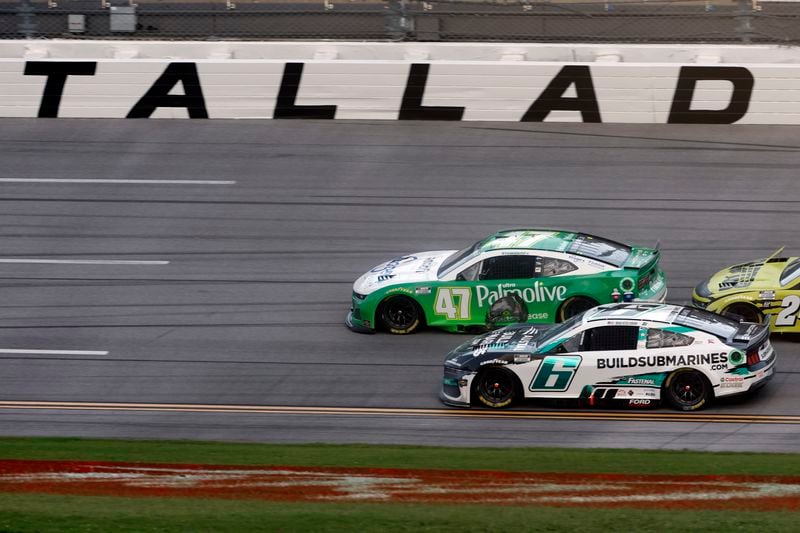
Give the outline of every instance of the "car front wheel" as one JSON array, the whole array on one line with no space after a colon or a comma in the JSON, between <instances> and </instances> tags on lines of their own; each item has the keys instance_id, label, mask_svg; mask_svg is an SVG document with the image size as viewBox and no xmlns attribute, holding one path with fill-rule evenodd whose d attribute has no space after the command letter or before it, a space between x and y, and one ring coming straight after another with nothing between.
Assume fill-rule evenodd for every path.
<instances>
[{"instance_id":1,"label":"car front wheel","mask_svg":"<svg viewBox=\"0 0 800 533\"><path fill-rule=\"evenodd\" d=\"M379 314L382 325L390 332L396 334L408 334L414 332L421 324L421 311L415 301L405 296L394 296L382 302Z\"/></svg>"},{"instance_id":2,"label":"car front wheel","mask_svg":"<svg viewBox=\"0 0 800 533\"><path fill-rule=\"evenodd\" d=\"M484 369L476 378L475 392L478 399L481 403L489 407L496 408L500 408L505 407L513 403L517 396L517 381L516 377L512 372L505 368L497 366L493 366Z\"/></svg>"}]
</instances>

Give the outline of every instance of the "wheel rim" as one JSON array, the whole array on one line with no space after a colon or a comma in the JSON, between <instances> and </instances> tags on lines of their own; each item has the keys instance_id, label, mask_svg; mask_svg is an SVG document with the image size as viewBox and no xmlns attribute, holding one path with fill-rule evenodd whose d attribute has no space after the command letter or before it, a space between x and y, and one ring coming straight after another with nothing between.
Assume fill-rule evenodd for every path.
<instances>
[{"instance_id":1,"label":"wheel rim","mask_svg":"<svg viewBox=\"0 0 800 533\"><path fill-rule=\"evenodd\" d=\"M762 321L760 312L753 306L745 304L734 304L726 309L727 312L741 316L745 322L750 322L761 323Z\"/></svg>"},{"instance_id":2,"label":"wheel rim","mask_svg":"<svg viewBox=\"0 0 800 533\"><path fill-rule=\"evenodd\" d=\"M514 382L507 372L503 372L495 370L489 370L484 375L480 384L480 392L484 398L494 403L501 403L507 401L512 397L514 390Z\"/></svg>"},{"instance_id":3,"label":"wheel rim","mask_svg":"<svg viewBox=\"0 0 800 533\"><path fill-rule=\"evenodd\" d=\"M405 298L396 298L386 303L385 319L391 328L398 329L405 329L410 327L417 319L417 314L413 302Z\"/></svg>"},{"instance_id":4,"label":"wheel rim","mask_svg":"<svg viewBox=\"0 0 800 533\"><path fill-rule=\"evenodd\" d=\"M569 319L593 307L592 302L584 298L574 298L565 305L562 311L562 321Z\"/></svg>"},{"instance_id":5,"label":"wheel rim","mask_svg":"<svg viewBox=\"0 0 800 533\"><path fill-rule=\"evenodd\" d=\"M672 396L679 405L691 407L704 400L706 387L705 382L699 374L695 372L683 372L675 377L670 387Z\"/></svg>"}]
</instances>

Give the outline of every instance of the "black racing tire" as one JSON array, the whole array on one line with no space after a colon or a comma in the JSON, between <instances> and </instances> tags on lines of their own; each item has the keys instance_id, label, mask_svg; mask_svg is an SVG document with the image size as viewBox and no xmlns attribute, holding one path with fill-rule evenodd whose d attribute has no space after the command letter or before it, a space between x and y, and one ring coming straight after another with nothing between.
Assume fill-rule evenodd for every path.
<instances>
[{"instance_id":1,"label":"black racing tire","mask_svg":"<svg viewBox=\"0 0 800 533\"><path fill-rule=\"evenodd\" d=\"M723 313L729 313L740 316L746 322L752 322L760 324L764 324L764 316L760 310L752 304L741 302L737 303L734 303L726 307L723 311Z\"/></svg>"},{"instance_id":2,"label":"black racing tire","mask_svg":"<svg viewBox=\"0 0 800 533\"><path fill-rule=\"evenodd\" d=\"M515 402L520 395L520 386L519 381L514 373L507 369L501 366L487 366L475 377L474 391L474 395L481 404L493 408L501 408L509 406Z\"/></svg>"},{"instance_id":3,"label":"black racing tire","mask_svg":"<svg viewBox=\"0 0 800 533\"><path fill-rule=\"evenodd\" d=\"M573 296L564 301L559 308L556 316L557 322L562 322L598 305L598 302L590 298L582 296Z\"/></svg>"},{"instance_id":4,"label":"black racing tire","mask_svg":"<svg viewBox=\"0 0 800 533\"><path fill-rule=\"evenodd\" d=\"M378 311L379 320L382 328L391 333L400 335L409 334L417 330L424 323L424 314L418 303L406 296L399 295L387 298L382 302Z\"/></svg>"},{"instance_id":5,"label":"black racing tire","mask_svg":"<svg viewBox=\"0 0 800 533\"><path fill-rule=\"evenodd\" d=\"M684 368L672 372L665 381L662 392L663 396L670 405L679 411L696 411L708 405L713 398L712 386L706 377L700 372L694 369Z\"/></svg>"}]
</instances>

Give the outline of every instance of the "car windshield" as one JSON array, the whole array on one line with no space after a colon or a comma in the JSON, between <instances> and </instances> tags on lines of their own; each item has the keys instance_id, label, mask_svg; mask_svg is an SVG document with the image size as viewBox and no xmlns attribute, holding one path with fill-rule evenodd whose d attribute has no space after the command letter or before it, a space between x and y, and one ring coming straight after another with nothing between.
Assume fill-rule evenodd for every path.
<instances>
[{"instance_id":1,"label":"car windshield","mask_svg":"<svg viewBox=\"0 0 800 533\"><path fill-rule=\"evenodd\" d=\"M581 313L557 325L544 333L541 337L536 339L536 345L540 347L546 346L574 327L582 322L584 313Z\"/></svg>"},{"instance_id":2,"label":"car windshield","mask_svg":"<svg viewBox=\"0 0 800 533\"><path fill-rule=\"evenodd\" d=\"M573 242L568 251L574 254L598 260L618 267L625 263L629 256L631 248L625 245L601 238L581 234Z\"/></svg>"},{"instance_id":3,"label":"car windshield","mask_svg":"<svg viewBox=\"0 0 800 533\"><path fill-rule=\"evenodd\" d=\"M694 308L684 308L674 320L675 324L688 327L706 332L717 336L724 339L728 339L737 333L740 325L737 321L714 313Z\"/></svg>"},{"instance_id":4,"label":"car windshield","mask_svg":"<svg viewBox=\"0 0 800 533\"><path fill-rule=\"evenodd\" d=\"M483 241L478 241L470 246L454 253L447 257L440 266L437 272L437 277L441 277L446 272L452 269L453 267L472 255L476 252Z\"/></svg>"},{"instance_id":5,"label":"car windshield","mask_svg":"<svg viewBox=\"0 0 800 533\"><path fill-rule=\"evenodd\" d=\"M800 275L800 258L793 261L786 266L783 271L780 278L780 284L783 286L787 285L797 280Z\"/></svg>"}]
</instances>

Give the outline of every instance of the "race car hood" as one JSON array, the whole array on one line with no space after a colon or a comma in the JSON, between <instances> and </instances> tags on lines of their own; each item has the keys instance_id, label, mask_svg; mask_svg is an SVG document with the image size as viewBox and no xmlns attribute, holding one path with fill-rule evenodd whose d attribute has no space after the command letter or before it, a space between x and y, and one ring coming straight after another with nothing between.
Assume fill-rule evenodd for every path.
<instances>
[{"instance_id":1,"label":"race car hood","mask_svg":"<svg viewBox=\"0 0 800 533\"><path fill-rule=\"evenodd\" d=\"M353 287L354 292L366 295L380 288L401 284L431 281L437 279L437 270L447 257L458 250L444 250L442 251L429 251L406 255L392 259L375 267L357 279Z\"/></svg>"},{"instance_id":2,"label":"race car hood","mask_svg":"<svg viewBox=\"0 0 800 533\"><path fill-rule=\"evenodd\" d=\"M780 277L788 262L796 258L776 258L766 262L759 260L732 266L715 273L706 283L709 296L733 290L772 290L780 288Z\"/></svg>"},{"instance_id":3,"label":"race car hood","mask_svg":"<svg viewBox=\"0 0 800 533\"><path fill-rule=\"evenodd\" d=\"M464 370L476 370L483 364L490 362L495 362L499 364L508 364L529 362L537 347L537 340L555 325L550 324L546 325L515 324L476 337L464 343L452 351L446 356L444 364L447 366Z\"/></svg>"}]
</instances>

